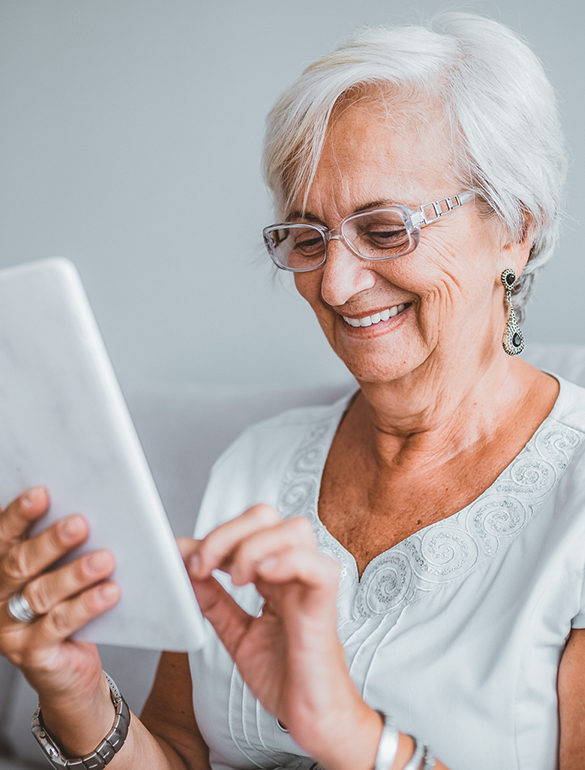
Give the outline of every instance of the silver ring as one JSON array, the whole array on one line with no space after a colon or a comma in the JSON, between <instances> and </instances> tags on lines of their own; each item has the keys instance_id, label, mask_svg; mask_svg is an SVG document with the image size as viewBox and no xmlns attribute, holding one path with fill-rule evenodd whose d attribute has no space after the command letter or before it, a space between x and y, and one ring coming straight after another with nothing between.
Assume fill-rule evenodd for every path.
<instances>
[{"instance_id":1,"label":"silver ring","mask_svg":"<svg viewBox=\"0 0 585 770\"><path fill-rule=\"evenodd\" d=\"M41 616L33 612L28 601L23 595L22 591L18 591L9 598L8 605L8 613L15 621L23 623L29 623L34 621Z\"/></svg>"}]
</instances>

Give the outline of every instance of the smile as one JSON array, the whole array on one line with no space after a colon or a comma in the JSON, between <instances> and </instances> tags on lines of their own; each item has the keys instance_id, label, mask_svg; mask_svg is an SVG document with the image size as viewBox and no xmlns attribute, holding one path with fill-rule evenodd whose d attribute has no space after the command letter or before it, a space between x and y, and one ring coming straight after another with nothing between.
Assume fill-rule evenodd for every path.
<instances>
[{"instance_id":1,"label":"smile","mask_svg":"<svg viewBox=\"0 0 585 770\"><path fill-rule=\"evenodd\" d=\"M407 306L406 304L400 304L384 310L377 313L359 318L353 318L342 316L344 321L349 325L353 327L366 327L377 324L381 321L386 321L404 311Z\"/></svg>"}]
</instances>

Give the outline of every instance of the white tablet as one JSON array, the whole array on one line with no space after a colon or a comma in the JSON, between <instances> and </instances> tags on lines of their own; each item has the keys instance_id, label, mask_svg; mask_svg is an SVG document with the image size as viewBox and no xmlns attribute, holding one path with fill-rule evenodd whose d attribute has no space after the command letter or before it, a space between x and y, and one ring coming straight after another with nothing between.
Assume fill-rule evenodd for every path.
<instances>
[{"instance_id":1,"label":"white tablet","mask_svg":"<svg viewBox=\"0 0 585 770\"><path fill-rule=\"evenodd\" d=\"M117 606L79 630L75 639L124 646L183 651L199 649L203 636L203 621L174 538L79 277L71 262L58 258L0 271L0 505L4 506L28 487L44 484L52 497L49 512L34 532L70 513L82 513L90 523L90 537L75 555L104 547L112 551L117 563L114 579L121 585L122 597Z\"/></svg>"}]
</instances>

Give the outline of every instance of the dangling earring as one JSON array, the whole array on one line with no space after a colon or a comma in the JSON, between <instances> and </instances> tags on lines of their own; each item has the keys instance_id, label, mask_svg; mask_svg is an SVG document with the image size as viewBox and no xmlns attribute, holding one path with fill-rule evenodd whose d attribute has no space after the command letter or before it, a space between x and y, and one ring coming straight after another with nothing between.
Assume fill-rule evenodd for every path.
<instances>
[{"instance_id":1,"label":"dangling earring","mask_svg":"<svg viewBox=\"0 0 585 770\"><path fill-rule=\"evenodd\" d=\"M525 344L524 338L517 319L512 303L512 291L516 281L516 277L515 272L511 269L505 269L501 275L501 279L506 293L505 300L509 307L509 311L505 329L502 341L503 347L506 353L511 356L519 355L523 351Z\"/></svg>"}]
</instances>

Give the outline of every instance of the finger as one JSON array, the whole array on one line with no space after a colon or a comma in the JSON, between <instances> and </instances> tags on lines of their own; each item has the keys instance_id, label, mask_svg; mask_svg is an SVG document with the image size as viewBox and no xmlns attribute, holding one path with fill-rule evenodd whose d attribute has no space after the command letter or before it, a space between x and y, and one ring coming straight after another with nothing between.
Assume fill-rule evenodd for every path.
<instances>
[{"instance_id":1,"label":"finger","mask_svg":"<svg viewBox=\"0 0 585 770\"><path fill-rule=\"evenodd\" d=\"M13 593L49 567L56 561L75 547L84 542L87 537L89 530L87 523L82 516L75 514L59 521L35 537L12 546L0 561L0 601L5 600Z\"/></svg>"},{"instance_id":2,"label":"finger","mask_svg":"<svg viewBox=\"0 0 585 770\"><path fill-rule=\"evenodd\" d=\"M210 577L205 579L192 581L193 588L202 613L212 625L231 657L235 658L240 643L254 618L246 613L233 598L219 583L215 578Z\"/></svg>"},{"instance_id":3,"label":"finger","mask_svg":"<svg viewBox=\"0 0 585 770\"><path fill-rule=\"evenodd\" d=\"M200 560L199 553L202 541L184 537L175 539L187 571L191 579L196 579L199 573Z\"/></svg>"},{"instance_id":4,"label":"finger","mask_svg":"<svg viewBox=\"0 0 585 770\"><path fill-rule=\"evenodd\" d=\"M102 550L88 554L58 569L42 575L27 584L22 593L34 613L38 615L46 615L56 606L62 602L78 594L99 582L111 576L115 568L115 559L109 551Z\"/></svg>"},{"instance_id":5,"label":"finger","mask_svg":"<svg viewBox=\"0 0 585 770\"><path fill-rule=\"evenodd\" d=\"M249 535L240 542L234 550L227 570L235 585L244 585L254 580L259 564L270 558L277 559L282 552L291 550L296 551L307 551L318 556L318 550L314 535L313 529L309 521L303 517L295 517L272 527L259 530Z\"/></svg>"},{"instance_id":6,"label":"finger","mask_svg":"<svg viewBox=\"0 0 585 770\"><path fill-rule=\"evenodd\" d=\"M274 527L282 522L281 518L274 508L263 504L259 504L252 507L236 518L216 528L201 541L198 548L191 556L189 570L194 577L202 578L209 576L214 569L220 568L225 569L229 564L233 551L242 540L257 531L266 528Z\"/></svg>"},{"instance_id":7,"label":"finger","mask_svg":"<svg viewBox=\"0 0 585 770\"><path fill-rule=\"evenodd\" d=\"M30 629L34 631L35 647L39 648L56 645L61 643L89 621L115 606L119 600L121 595L120 587L111 580L91 588L74 597L63 602L54 607L51 611L36 622Z\"/></svg>"},{"instance_id":8,"label":"finger","mask_svg":"<svg viewBox=\"0 0 585 770\"><path fill-rule=\"evenodd\" d=\"M191 557L198 553L201 541L185 537L176 538L176 542L186 567L189 564Z\"/></svg>"},{"instance_id":9,"label":"finger","mask_svg":"<svg viewBox=\"0 0 585 770\"><path fill-rule=\"evenodd\" d=\"M215 578L211 577L200 579L191 577L191 581L201 612L210 622L229 653L234 656L241 639L246 632L253 618L245 612ZM177 544L187 567L192 557L197 556L201 541L190 538L177 538Z\"/></svg>"},{"instance_id":10,"label":"finger","mask_svg":"<svg viewBox=\"0 0 585 770\"><path fill-rule=\"evenodd\" d=\"M266 601L264 611L275 614L283 620L288 630L289 639L299 641L308 636L316 643L330 644L333 639L337 640L337 599L341 569L339 563L325 555L297 548L282 551L278 556L272 556L258 566L259 577L254 582L257 589Z\"/></svg>"},{"instance_id":11,"label":"finger","mask_svg":"<svg viewBox=\"0 0 585 770\"><path fill-rule=\"evenodd\" d=\"M35 487L26 491L8 505L4 511L0 511L0 558L7 551L10 546L26 535L27 531L33 523L47 512L49 505L49 498L46 489L42 487Z\"/></svg>"},{"instance_id":12,"label":"finger","mask_svg":"<svg viewBox=\"0 0 585 770\"><path fill-rule=\"evenodd\" d=\"M314 590L337 591L339 584L341 569L339 563L327 556L318 552L312 552L305 549L289 548L269 557L257 565L256 571L261 580L273 584L280 584L294 582L302 584L306 587Z\"/></svg>"}]
</instances>

